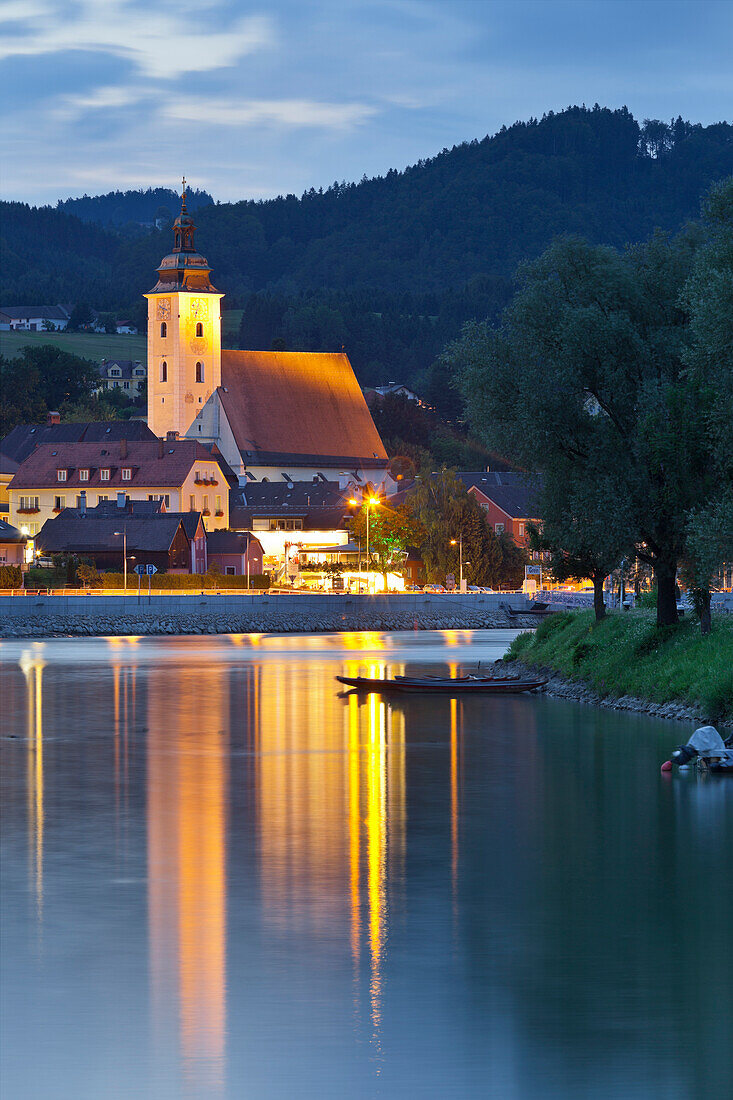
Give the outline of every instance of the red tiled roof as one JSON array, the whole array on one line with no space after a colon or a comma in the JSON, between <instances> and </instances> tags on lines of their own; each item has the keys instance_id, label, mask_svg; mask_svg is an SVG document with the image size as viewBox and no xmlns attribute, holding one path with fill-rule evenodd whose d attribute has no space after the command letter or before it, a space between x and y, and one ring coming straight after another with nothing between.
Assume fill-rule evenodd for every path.
<instances>
[{"instance_id":1,"label":"red tiled roof","mask_svg":"<svg viewBox=\"0 0 733 1100\"><path fill-rule=\"evenodd\" d=\"M160 441L131 441L126 444L127 455L123 457L124 444L120 442L47 444L39 446L23 461L8 487L15 489L39 489L57 487L61 490L73 488L86 489L90 488L127 490L144 486L181 486L194 465L199 463L203 469L211 469L216 461L209 451L195 440L163 441L163 455L159 457ZM131 479L122 481L122 467L131 468ZM79 469L89 469L89 480L80 481ZM58 481L57 469L67 469L66 481ZM110 470L109 480L101 480L100 471L103 467ZM227 491L227 484L222 474L220 481L223 492Z\"/></svg>"},{"instance_id":2,"label":"red tiled roof","mask_svg":"<svg viewBox=\"0 0 733 1100\"><path fill-rule=\"evenodd\" d=\"M223 407L245 462L265 461L274 463L301 458L317 462L330 458L344 464L358 460L386 464L387 456L347 356L338 353L265 352L222 350L222 385L219 391Z\"/></svg>"}]
</instances>

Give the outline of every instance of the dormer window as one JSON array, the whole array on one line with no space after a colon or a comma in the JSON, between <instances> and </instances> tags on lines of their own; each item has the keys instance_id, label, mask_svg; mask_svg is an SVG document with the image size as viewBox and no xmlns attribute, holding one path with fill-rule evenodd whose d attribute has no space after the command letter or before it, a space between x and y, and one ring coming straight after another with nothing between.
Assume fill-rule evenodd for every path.
<instances>
[{"instance_id":1,"label":"dormer window","mask_svg":"<svg viewBox=\"0 0 733 1100\"><path fill-rule=\"evenodd\" d=\"M131 476L132 472L130 467L123 467L121 471L121 476L123 481L127 481L131 480Z\"/></svg>"},{"instance_id":2,"label":"dormer window","mask_svg":"<svg viewBox=\"0 0 733 1100\"><path fill-rule=\"evenodd\" d=\"M204 379L204 368L203 363L199 361L200 362L196 362L196 383L203 383Z\"/></svg>"},{"instance_id":3,"label":"dormer window","mask_svg":"<svg viewBox=\"0 0 733 1100\"><path fill-rule=\"evenodd\" d=\"M101 468L100 473L100 481L110 481L110 468Z\"/></svg>"},{"instance_id":4,"label":"dormer window","mask_svg":"<svg viewBox=\"0 0 733 1100\"><path fill-rule=\"evenodd\" d=\"M121 370L118 368L111 368L109 372L111 377L117 377L117 378L121 377Z\"/></svg>"},{"instance_id":5,"label":"dormer window","mask_svg":"<svg viewBox=\"0 0 733 1100\"><path fill-rule=\"evenodd\" d=\"M163 321L160 326L160 334L161 338L167 338L167 322Z\"/></svg>"},{"instance_id":6,"label":"dormer window","mask_svg":"<svg viewBox=\"0 0 733 1100\"><path fill-rule=\"evenodd\" d=\"M67 469L57 469L57 480L60 482L65 482L67 479Z\"/></svg>"},{"instance_id":7,"label":"dormer window","mask_svg":"<svg viewBox=\"0 0 733 1100\"><path fill-rule=\"evenodd\" d=\"M79 477L80 481L85 482L89 480L89 469L84 468L80 468L79 473Z\"/></svg>"},{"instance_id":8,"label":"dormer window","mask_svg":"<svg viewBox=\"0 0 733 1100\"><path fill-rule=\"evenodd\" d=\"M196 325L196 337L203 337L204 333L203 332L203 325L200 321Z\"/></svg>"},{"instance_id":9,"label":"dormer window","mask_svg":"<svg viewBox=\"0 0 733 1100\"><path fill-rule=\"evenodd\" d=\"M167 361L162 361L160 368L160 380L162 383L167 382Z\"/></svg>"}]
</instances>

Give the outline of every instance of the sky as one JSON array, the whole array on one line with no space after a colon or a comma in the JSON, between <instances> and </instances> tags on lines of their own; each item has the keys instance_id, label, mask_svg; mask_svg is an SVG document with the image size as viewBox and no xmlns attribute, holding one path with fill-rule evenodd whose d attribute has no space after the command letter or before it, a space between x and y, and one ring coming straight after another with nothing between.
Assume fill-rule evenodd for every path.
<instances>
[{"instance_id":1,"label":"sky","mask_svg":"<svg viewBox=\"0 0 733 1100\"><path fill-rule=\"evenodd\" d=\"M222 201L266 197L381 174L524 119L576 103L627 106L638 119L682 117L705 124L733 118L733 0L138 0L0 0L0 89L4 105L0 161L0 195L40 205L71 196L159 185L176 187L182 176Z\"/></svg>"}]
</instances>

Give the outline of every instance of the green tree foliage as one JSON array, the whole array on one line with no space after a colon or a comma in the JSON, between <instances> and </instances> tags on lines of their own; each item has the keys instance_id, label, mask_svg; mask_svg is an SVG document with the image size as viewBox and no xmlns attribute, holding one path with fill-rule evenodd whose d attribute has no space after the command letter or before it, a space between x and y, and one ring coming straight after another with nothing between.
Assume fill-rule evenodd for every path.
<instances>
[{"instance_id":1,"label":"green tree foliage","mask_svg":"<svg viewBox=\"0 0 733 1100\"><path fill-rule=\"evenodd\" d=\"M424 469L415 488L409 494L405 507L423 536L418 544L429 581L444 583L448 572L459 577L461 541L465 580L470 584L495 587L517 587L521 585L525 556L509 536L497 536L487 522L484 511L452 470L445 469L436 474Z\"/></svg>"},{"instance_id":2,"label":"green tree foliage","mask_svg":"<svg viewBox=\"0 0 733 1100\"><path fill-rule=\"evenodd\" d=\"M518 293L498 329L471 324L449 354L461 381L474 423L488 443L513 456L523 467L554 477L564 467L575 484L588 487L578 505L587 500L589 521L604 507L594 490L600 471L605 471L608 498L624 502L639 557L653 565L657 579L659 624L676 623L675 576L685 546L688 512L708 499L711 488L711 439L705 428L715 404L715 392L690 375L683 357L690 342L687 316L679 305L681 291L691 270L695 238L689 232L672 240L661 234L622 253L576 239L560 239L536 261L521 268Z\"/></svg>"},{"instance_id":3,"label":"green tree foliage","mask_svg":"<svg viewBox=\"0 0 733 1100\"><path fill-rule=\"evenodd\" d=\"M93 397L93 391L100 380L95 364L51 345L34 345L23 348L19 357L11 360L0 358L0 439L19 423L37 422L44 419L49 411L59 411L65 419L110 419L116 417L111 407ZM75 416L81 407L96 405L100 415L90 416ZM106 414L102 412L101 405L107 408Z\"/></svg>"},{"instance_id":4,"label":"green tree foliage","mask_svg":"<svg viewBox=\"0 0 733 1100\"><path fill-rule=\"evenodd\" d=\"M418 524L414 518L406 509L398 507L394 508L382 503L376 505L364 505L354 517L352 527L354 536L365 550L368 542L370 563L383 575L387 589L387 574L391 572L401 573L408 547L418 545L421 540L421 532ZM367 511L369 511L369 536L367 541Z\"/></svg>"}]
</instances>

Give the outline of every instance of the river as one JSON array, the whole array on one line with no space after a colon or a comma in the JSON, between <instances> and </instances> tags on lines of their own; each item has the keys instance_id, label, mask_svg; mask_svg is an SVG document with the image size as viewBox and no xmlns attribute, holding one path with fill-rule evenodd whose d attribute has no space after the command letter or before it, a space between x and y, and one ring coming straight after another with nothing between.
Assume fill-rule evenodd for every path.
<instances>
[{"instance_id":1,"label":"river","mask_svg":"<svg viewBox=\"0 0 733 1100\"><path fill-rule=\"evenodd\" d=\"M2 1077L2 1100L134 1098L452 1097L550 1100L715 1100L729 1096L733 1077L733 783L719 777L661 776L658 765L687 734L687 726L541 697L465 699L342 695L335 674L472 667L503 654L513 631L444 631L428 633L77 639L1 643L0 706L2 765Z\"/></svg>"}]
</instances>

